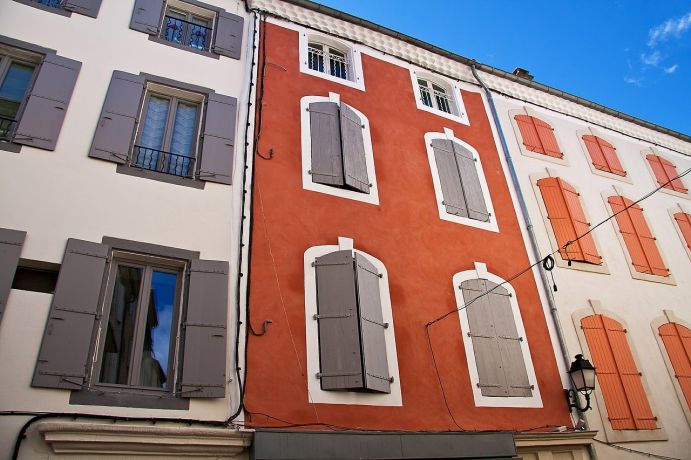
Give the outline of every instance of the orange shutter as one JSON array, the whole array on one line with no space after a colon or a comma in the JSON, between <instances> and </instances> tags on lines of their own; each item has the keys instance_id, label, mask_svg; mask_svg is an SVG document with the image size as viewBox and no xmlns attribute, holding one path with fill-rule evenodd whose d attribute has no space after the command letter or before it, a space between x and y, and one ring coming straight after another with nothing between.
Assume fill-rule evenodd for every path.
<instances>
[{"instance_id":1,"label":"orange shutter","mask_svg":"<svg viewBox=\"0 0 691 460\"><path fill-rule=\"evenodd\" d=\"M603 394L609 419L613 429L620 430L636 430L657 429L656 418L653 414L643 387L641 377L634 360L626 336L626 330L617 321L602 315L593 315L582 319L581 323L592 357L601 390Z\"/></svg>"},{"instance_id":2,"label":"orange shutter","mask_svg":"<svg viewBox=\"0 0 691 460\"><path fill-rule=\"evenodd\" d=\"M674 190L681 193L688 193L688 188L684 187L683 183L680 178L677 177L678 173L676 168L674 164L669 161L665 159L660 157L660 161L668 179L667 180L673 179L668 185Z\"/></svg>"},{"instance_id":3,"label":"orange shutter","mask_svg":"<svg viewBox=\"0 0 691 460\"><path fill-rule=\"evenodd\" d=\"M678 225L685 240L687 247L691 250L691 215L681 212L673 215Z\"/></svg>"},{"instance_id":4,"label":"orange shutter","mask_svg":"<svg viewBox=\"0 0 691 460\"><path fill-rule=\"evenodd\" d=\"M657 155L650 153L646 157L652 169L658 183L665 188L682 193L687 193L688 191L679 178L677 178L678 174L675 166L667 160Z\"/></svg>"},{"instance_id":5,"label":"orange shutter","mask_svg":"<svg viewBox=\"0 0 691 460\"><path fill-rule=\"evenodd\" d=\"M669 271L665 266L654 238L644 217L642 208L638 204L631 206L634 202L622 196L610 196L608 201L615 217L635 269L639 272L661 276L669 276Z\"/></svg>"},{"instance_id":6,"label":"orange shutter","mask_svg":"<svg viewBox=\"0 0 691 460\"><path fill-rule=\"evenodd\" d=\"M537 184L540 189L547 212L562 258L566 260L579 261L595 264L601 264L601 258L597 251L592 234L588 234L568 246L565 250L561 249L567 242L576 240L578 236L584 235L590 229L590 225L586 218L577 193L573 187L561 179L551 177L538 180Z\"/></svg>"},{"instance_id":7,"label":"orange shutter","mask_svg":"<svg viewBox=\"0 0 691 460\"><path fill-rule=\"evenodd\" d=\"M658 330L663 342L668 356L674 370L675 376L677 378L688 406L691 408L691 330L677 323L668 323L660 326Z\"/></svg>"},{"instance_id":8,"label":"orange shutter","mask_svg":"<svg viewBox=\"0 0 691 460\"><path fill-rule=\"evenodd\" d=\"M586 146L591 158L593 166L597 169L609 172L612 172L606 160L599 143L598 144L596 136L590 135L583 135L582 138Z\"/></svg>"},{"instance_id":9,"label":"orange shutter","mask_svg":"<svg viewBox=\"0 0 691 460\"><path fill-rule=\"evenodd\" d=\"M551 125L537 118L532 117L535 126L546 155L558 158L562 158L563 154L560 150Z\"/></svg>"},{"instance_id":10,"label":"orange shutter","mask_svg":"<svg viewBox=\"0 0 691 460\"><path fill-rule=\"evenodd\" d=\"M533 151L539 153L545 154L545 151L540 141L537 130L533 122L533 117L526 115L515 115L515 119L518 125L523 140L523 144L527 150Z\"/></svg>"},{"instance_id":11,"label":"orange shutter","mask_svg":"<svg viewBox=\"0 0 691 460\"><path fill-rule=\"evenodd\" d=\"M618 175L622 176L626 176L627 174L623 168L613 145L601 138L596 137L596 141L601 149L607 163L609 167L609 172Z\"/></svg>"}]
</instances>

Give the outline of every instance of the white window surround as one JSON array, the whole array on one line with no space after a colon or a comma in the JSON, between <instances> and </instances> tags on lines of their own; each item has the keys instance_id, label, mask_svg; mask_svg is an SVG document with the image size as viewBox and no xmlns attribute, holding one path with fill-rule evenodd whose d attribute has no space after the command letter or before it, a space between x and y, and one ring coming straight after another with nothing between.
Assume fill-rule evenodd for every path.
<instances>
[{"instance_id":1,"label":"white window surround","mask_svg":"<svg viewBox=\"0 0 691 460\"><path fill-rule=\"evenodd\" d=\"M353 240L349 238L338 237L338 245L313 246L304 252L305 300L307 375L308 398L310 403L381 406L403 406L402 400L400 377L397 356L394 325L391 304L387 269L381 261L370 255L353 248ZM383 321L389 323L389 327L385 329L386 352L390 375L393 379L390 394L382 393L349 392L339 391L325 391L321 389L320 381L316 376L320 371L318 326L318 322L312 318L317 312L316 272L312 264L316 258L338 250L350 250L367 258L377 269L382 276L380 288L380 298L382 309Z\"/></svg>"},{"instance_id":2,"label":"white window surround","mask_svg":"<svg viewBox=\"0 0 691 460\"><path fill-rule=\"evenodd\" d=\"M470 126L470 124L462 98L460 85L456 82L422 70L411 66L410 71L411 81L413 88L416 105L419 110L422 110L453 121ZM423 104L419 87L418 79L422 79L435 84L445 89L447 95L450 98L451 114Z\"/></svg>"},{"instance_id":3,"label":"white window surround","mask_svg":"<svg viewBox=\"0 0 691 460\"><path fill-rule=\"evenodd\" d=\"M366 116L352 106L348 105L360 118L364 127L363 132L364 149L368 175L371 185L369 194L313 182L312 177L309 172L311 168L311 131L310 114L308 109L310 104L316 102L334 102L340 104L340 95L330 92L328 97L318 96L303 96L300 101L301 123L302 174L303 189L323 193L375 205L379 205L378 187L376 178L372 145L369 122Z\"/></svg>"},{"instance_id":4,"label":"white window surround","mask_svg":"<svg viewBox=\"0 0 691 460\"><path fill-rule=\"evenodd\" d=\"M641 156L652 179L655 188L659 187L660 185L650 163L646 158L648 154L654 154L671 162L676 168L677 174L681 174L690 167L680 167L677 160L672 158L668 155L663 154L659 149L652 147L640 151ZM691 173L679 179L683 184L690 191L686 193L682 193L665 187L660 188L659 192L665 193L676 197L691 200L691 188L688 184L688 177L691 177Z\"/></svg>"},{"instance_id":5,"label":"white window surround","mask_svg":"<svg viewBox=\"0 0 691 460\"><path fill-rule=\"evenodd\" d=\"M669 208L668 211L674 227L678 234L680 243L682 244L690 260L691 260L691 250L688 246L680 227L674 216L676 214L680 212L685 213L691 215L691 211L690 207L681 203L677 203L677 207Z\"/></svg>"},{"instance_id":6,"label":"white window surround","mask_svg":"<svg viewBox=\"0 0 691 460\"><path fill-rule=\"evenodd\" d=\"M361 58L361 52L357 45L338 40L330 36L321 34L314 33L306 28L299 28L299 50L300 72L321 78L363 91L365 91L365 86ZM323 44L341 51L346 57L349 63L348 74L349 78L348 80L315 70L309 68L308 61L308 44L312 42Z\"/></svg>"},{"instance_id":7,"label":"white window surround","mask_svg":"<svg viewBox=\"0 0 691 460\"><path fill-rule=\"evenodd\" d=\"M444 128L444 133L434 132L428 132L424 136L428 159L430 166L438 211L440 219L494 232L499 232L497 221L488 187L484 173L480 157L476 149L469 144L455 137L453 131L448 128ZM444 201L440 178L435 157L434 150L431 145L433 139L447 139L460 144L464 147L471 151L476 161L475 162L477 172L489 216L489 222L484 222L470 218L453 215L448 213L445 206L441 203Z\"/></svg>"},{"instance_id":8,"label":"white window surround","mask_svg":"<svg viewBox=\"0 0 691 460\"><path fill-rule=\"evenodd\" d=\"M530 352L529 346L520 311L515 291L509 282L501 286L510 292L510 301L515 325L519 336L525 338L520 343L529 383L533 386L532 397L494 397L483 396L479 386L479 374L477 368L472 340L467 334L470 330L468 318L462 291L460 287L462 282L475 279L485 279L498 284L504 283L505 280L487 271L486 263L474 262L475 269L460 272L453 275L452 283L457 305L461 330L461 335L464 345L475 405L479 407L509 407L532 408L542 408L543 404Z\"/></svg>"},{"instance_id":9,"label":"white window surround","mask_svg":"<svg viewBox=\"0 0 691 460\"><path fill-rule=\"evenodd\" d=\"M567 159L567 154L563 148L563 143L556 128L553 132L563 156L562 158L558 158L536 152L529 150L525 147L520 129L515 119L515 115L526 115L534 117L544 121L554 126L545 115L538 113L527 107L522 110L511 110L508 112L511 124L512 125L519 149L522 155L531 158L549 162L564 166L570 166L570 165Z\"/></svg>"},{"instance_id":10,"label":"white window surround","mask_svg":"<svg viewBox=\"0 0 691 460\"><path fill-rule=\"evenodd\" d=\"M610 139L589 127L587 130L580 130L576 132L580 146L586 159L592 173L604 177L620 181L629 184L634 184L630 176L629 171L618 148L616 150L618 158L623 168L628 173L625 177L595 168L592 158L583 139L583 135L591 135L596 136L608 142L617 148L614 142L610 142Z\"/></svg>"}]
</instances>

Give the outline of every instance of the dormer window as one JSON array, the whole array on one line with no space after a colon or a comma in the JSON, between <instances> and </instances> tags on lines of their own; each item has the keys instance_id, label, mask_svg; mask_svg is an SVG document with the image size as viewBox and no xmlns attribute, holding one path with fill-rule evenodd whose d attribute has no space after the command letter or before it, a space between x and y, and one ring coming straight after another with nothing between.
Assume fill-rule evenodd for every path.
<instances>
[{"instance_id":1,"label":"dormer window","mask_svg":"<svg viewBox=\"0 0 691 460\"><path fill-rule=\"evenodd\" d=\"M421 102L426 106L432 108L448 113L452 113L451 106L452 108L452 101L446 90L442 87L429 81L422 79L417 79L420 91Z\"/></svg>"}]
</instances>

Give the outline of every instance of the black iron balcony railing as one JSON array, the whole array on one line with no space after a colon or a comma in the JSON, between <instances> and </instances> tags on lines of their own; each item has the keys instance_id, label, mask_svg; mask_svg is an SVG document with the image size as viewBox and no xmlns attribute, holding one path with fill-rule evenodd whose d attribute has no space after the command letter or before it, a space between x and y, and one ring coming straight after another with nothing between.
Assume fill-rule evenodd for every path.
<instances>
[{"instance_id":1,"label":"black iron balcony railing","mask_svg":"<svg viewBox=\"0 0 691 460\"><path fill-rule=\"evenodd\" d=\"M12 133L16 124L16 120L11 118L0 116L0 140L5 141L10 141Z\"/></svg>"},{"instance_id":2,"label":"black iron balcony railing","mask_svg":"<svg viewBox=\"0 0 691 460\"><path fill-rule=\"evenodd\" d=\"M204 51L208 51L210 46L212 29L208 27L165 15L164 26L161 35L165 40Z\"/></svg>"},{"instance_id":3,"label":"black iron balcony railing","mask_svg":"<svg viewBox=\"0 0 691 460\"><path fill-rule=\"evenodd\" d=\"M195 169L194 166L195 162L195 158L163 151L146 147L135 145L132 157L131 166L144 169L182 177L193 177Z\"/></svg>"}]
</instances>

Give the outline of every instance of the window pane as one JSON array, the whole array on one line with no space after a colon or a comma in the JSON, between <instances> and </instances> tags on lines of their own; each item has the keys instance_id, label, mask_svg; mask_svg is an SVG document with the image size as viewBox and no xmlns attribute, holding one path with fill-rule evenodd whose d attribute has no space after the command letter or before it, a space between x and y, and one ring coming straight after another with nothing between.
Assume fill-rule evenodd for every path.
<instances>
[{"instance_id":1,"label":"window pane","mask_svg":"<svg viewBox=\"0 0 691 460\"><path fill-rule=\"evenodd\" d=\"M418 83L421 96L421 101L424 105L429 107L433 107L431 95L427 82L424 80L418 79Z\"/></svg>"},{"instance_id":2,"label":"window pane","mask_svg":"<svg viewBox=\"0 0 691 460\"><path fill-rule=\"evenodd\" d=\"M179 102L177 106L170 149L171 155L168 155L167 167L167 171L172 174L181 175L188 175L191 163L190 157L192 157L194 153L192 149L195 137L197 125L197 106L194 104Z\"/></svg>"},{"instance_id":3,"label":"window pane","mask_svg":"<svg viewBox=\"0 0 691 460\"><path fill-rule=\"evenodd\" d=\"M314 44L310 44L308 48L308 64L310 69L315 70L320 72L324 72L324 62L323 49L322 45Z\"/></svg>"},{"instance_id":4,"label":"window pane","mask_svg":"<svg viewBox=\"0 0 691 460\"><path fill-rule=\"evenodd\" d=\"M165 130L168 114L170 104L170 100L161 97L151 96L148 103L147 107L139 143L140 147L136 153L135 164L146 169L156 170L160 151L163 145Z\"/></svg>"},{"instance_id":5,"label":"window pane","mask_svg":"<svg viewBox=\"0 0 691 460\"><path fill-rule=\"evenodd\" d=\"M169 356L171 347L172 327L178 274L157 271L153 270L152 278L142 352L140 380L139 385L150 387L165 388L169 375Z\"/></svg>"},{"instance_id":6,"label":"window pane","mask_svg":"<svg viewBox=\"0 0 691 460\"><path fill-rule=\"evenodd\" d=\"M34 70L33 66L16 62L12 62L0 87L0 116L10 118L14 118L26 93Z\"/></svg>"},{"instance_id":7,"label":"window pane","mask_svg":"<svg viewBox=\"0 0 691 460\"><path fill-rule=\"evenodd\" d=\"M37 3L51 7L58 8L59 8L62 1L63 0L37 0Z\"/></svg>"},{"instance_id":8,"label":"window pane","mask_svg":"<svg viewBox=\"0 0 691 460\"><path fill-rule=\"evenodd\" d=\"M165 23L162 32L162 36L165 40L176 43L182 43L185 23L183 19L175 17L180 15L170 11L165 17Z\"/></svg>"},{"instance_id":9,"label":"window pane","mask_svg":"<svg viewBox=\"0 0 691 460\"><path fill-rule=\"evenodd\" d=\"M128 384L133 342L136 330L136 313L139 300L143 269L137 267L118 265L108 320L106 324L107 329L102 362L100 381L105 383L122 384Z\"/></svg>"},{"instance_id":10,"label":"window pane","mask_svg":"<svg viewBox=\"0 0 691 460\"><path fill-rule=\"evenodd\" d=\"M206 20L198 19L194 18L194 23L188 23L189 33L189 46L199 50L207 50L209 46L210 41L211 29L206 25L208 24Z\"/></svg>"},{"instance_id":11,"label":"window pane","mask_svg":"<svg viewBox=\"0 0 691 460\"><path fill-rule=\"evenodd\" d=\"M347 61L345 55L339 51L331 49L329 51L329 58L330 74L339 78L347 79Z\"/></svg>"}]
</instances>

